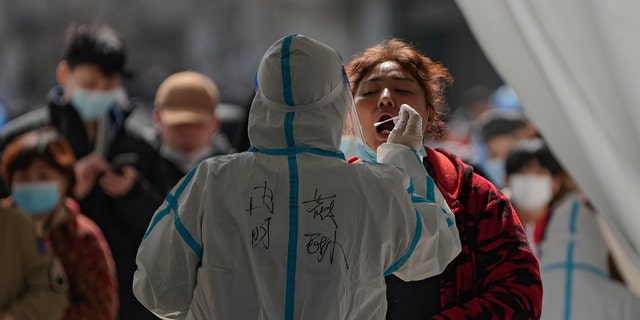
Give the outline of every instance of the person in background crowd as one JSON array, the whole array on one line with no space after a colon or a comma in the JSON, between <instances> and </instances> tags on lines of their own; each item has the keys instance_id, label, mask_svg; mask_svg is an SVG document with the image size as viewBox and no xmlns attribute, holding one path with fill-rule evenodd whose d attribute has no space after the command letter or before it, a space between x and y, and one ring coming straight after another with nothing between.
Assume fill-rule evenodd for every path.
<instances>
[{"instance_id":1,"label":"person in background crowd","mask_svg":"<svg viewBox=\"0 0 640 320\"><path fill-rule=\"evenodd\" d=\"M538 228L536 233L535 226L543 219L548 216L549 207L554 199L554 195L563 196L573 188L566 184L568 180L564 178L565 172L541 139L532 140L521 140L514 144L505 160L506 182L503 192L509 197L516 211L526 230L528 238L534 247L541 241L543 228Z\"/></svg>"},{"instance_id":2,"label":"person in background crowd","mask_svg":"<svg viewBox=\"0 0 640 320\"><path fill-rule=\"evenodd\" d=\"M157 131L151 137L150 143L154 146L159 157L151 169L154 173L150 178L150 182L159 188L163 198L170 191L181 178L201 161L209 157L234 152L227 137L218 130L220 123L214 114L216 108L218 104L219 94L216 84L209 78L202 74L192 71L186 71L174 74L166 78L160 85L157 91L154 105L153 118Z\"/></svg>"},{"instance_id":3,"label":"person in background crowd","mask_svg":"<svg viewBox=\"0 0 640 320\"><path fill-rule=\"evenodd\" d=\"M7 147L3 155L0 170L4 182L11 191L13 204L32 216L36 223L41 239L42 245L51 246L56 256L60 258L69 282L69 304L62 319L96 319L111 320L116 319L118 308L118 295L116 273L112 255L102 233L96 224L81 213L76 202L69 197L72 193L75 181L74 165L75 157L69 144L54 128L46 128L26 133L13 140Z\"/></svg>"},{"instance_id":4,"label":"person in background crowd","mask_svg":"<svg viewBox=\"0 0 640 320\"><path fill-rule=\"evenodd\" d=\"M485 112L491 109L490 98L493 91L490 88L480 85L467 89L462 95L460 105L455 110L451 118L448 123L448 129L443 139L435 141L427 141L428 145L433 148L441 147L450 151L458 156L464 162L474 166L474 171L486 178L486 174L480 170L479 163L486 158L486 148L475 125L478 118Z\"/></svg>"},{"instance_id":5,"label":"person in background crowd","mask_svg":"<svg viewBox=\"0 0 640 320\"><path fill-rule=\"evenodd\" d=\"M609 264L610 254L600 230L596 217L597 212L592 209L571 178L542 140L519 141L511 151L506 163L508 183L512 199L520 215L527 221L536 222L533 238L538 245L538 251L544 288L542 319L636 319L640 313L640 298L628 290L622 282L612 279Z\"/></svg>"},{"instance_id":6,"label":"person in background crowd","mask_svg":"<svg viewBox=\"0 0 640 320\"><path fill-rule=\"evenodd\" d=\"M67 304L67 282L62 266L49 247L43 246L38 234L34 221L24 213L14 208L0 207L0 256L3 260L0 264L0 320L19 320L23 319L38 320L55 320L60 319Z\"/></svg>"},{"instance_id":7,"label":"person in background crowd","mask_svg":"<svg viewBox=\"0 0 640 320\"><path fill-rule=\"evenodd\" d=\"M124 123L131 110L123 85L127 55L125 45L119 34L108 26L101 24L84 24L69 26L63 50L63 57L56 70L57 87L50 91L48 105L25 114L7 123L0 134L0 149L4 150L13 139L22 133L51 124L67 139L77 160L75 165L76 181L73 196L78 200L82 212L95 222L105 235L113 254L115 261L119 285L120 319L156 319L135 298L131 290L132 279L135 268L135 253L157 204L158 193L147 182L150 166L141 155L153 153L153 149L143 139L133 135L125 129Z\"/></svg>"},{"instance_id":8,"label":"person in background crowd","mask_svg":"<svg viewBox=\"0 0 640 320\"><path fill-rule=\"evenodd\" d=\"M245 113L242 121L238 124L237 129L233 137L233 143L234 149L238 152L246 151L251 146L247 132L248 127L249 111L252 101L255 95L255 89L250 95L250 99L247 100L246 104L242 104L245 110Z\"/></svg>"},{"instance_id":9,"label":"person in background crowd","mask_svg":"<svg viewBox=\"0 0 640 320\"><path fill-rule=\"evenodd\" d=\"M162 317L181 319L383 319L386 310L383 274L395 272L406 281L417 280L439 273L460 251L452 214L410 191L410 178L404 172L390 165L364 163L360 165L348 164L339 148L343 128L349 112L353 112L353 101L340 56L335 50L322 43L302 35L291 35L276 41L265 53L258 71L258 88L250 110L248 132L252 147L246 152L210 158L192 170L169 194L164 205L159 208L139 249L134 291L142 303ZM410 151L405 143L421 141L420 116L407 108L386 147L400 154ZM421 165L412 152L407 156L423 172Z\"/></svg>"},{"instance_id":10,"label":"person in background crowd","mask_svg":"<svg viewBox=\"0 0 640 320\"><path fill-rule=\"evenodd\" d=\"M527 242L522 226L509 201L493 184L473 172L472 168L444 149L419 148L422 154L425 167L435 184L453 212L462 244L462 252L440 275L416 282L406 282L393 275L386 276L388 308L387 319L496 319L536 319L540 317L542 302L542 287L538 262ZM397 116L404 103L420 112L425 139L442 136L445 126L436 108L444 104L444 88L453 81L446 67L431 60L403 41L392 39L378 44L356 55L346 67L356 105L357 112L368 147L358 151L358 158L370 162L376 161L375 150L389 139L393 124L373 125L378 122Z\"/></svg>"},{"instance_id":11,"label":"person in background crowd","mask_svg":"<svg viewBox=\"0 0 640 320\"><path fill-rule=\"evenodd\" d=\"M477 165L486 173L488 179L498 188L502 188L505 182L505 160L512 146L519 140L533 138L537 135L537 131L530 129L532 126L522 113L518 111L505 111L492 109L484 113L479 120L480 126L480 134L486 148L487 154L487 158Z\"/></svg>"}]
</instances>

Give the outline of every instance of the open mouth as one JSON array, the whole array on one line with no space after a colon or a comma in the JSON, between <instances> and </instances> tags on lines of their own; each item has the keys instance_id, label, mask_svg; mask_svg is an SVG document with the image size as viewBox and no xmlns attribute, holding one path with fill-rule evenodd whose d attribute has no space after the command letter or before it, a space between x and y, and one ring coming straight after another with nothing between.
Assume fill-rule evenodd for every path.
<instances>
[{"instance_id":1,"label":"open mouth","mask_svg":"<svg viewBox=\"0 0 640 320\"><path fill-rule=\"evenodd\" d=\"M389 121L382 123L376 127L377 133L381 135L388 136L395 125L393 121ZM393 118L389 115L382 115L378 121L378 122L382 122L384 121Z\"/></svg>"}]
</instances>

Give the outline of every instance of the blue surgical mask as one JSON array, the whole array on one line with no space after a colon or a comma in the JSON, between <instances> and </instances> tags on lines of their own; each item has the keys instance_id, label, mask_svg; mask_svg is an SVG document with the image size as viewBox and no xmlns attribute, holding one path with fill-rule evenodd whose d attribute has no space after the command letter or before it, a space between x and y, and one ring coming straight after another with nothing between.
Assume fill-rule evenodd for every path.
<instances>
[{"instance_id":1,"label":"blue surgical mask","mask_svg":"<svg viewBox=\"0 0 640 320\"><path fill-rule=\"evenodd\" d=\"M377 163L377 154L368 146L361 144L359 144L357 149L356 152L356 156L366 162L373 163Z\"/></svg>"},{"instance_id":2,"label":"blue surgical mask","mask_svg":"<svg viewBox=\"0 0 640 320\"><path fill-rule=\"evenodd\" d=\"M83 121L92 121L98 119L108 112L108 111L114 104L119 96L120 89L105 92L94 90L86 90L77 88L73 92L71 98L71 104L78 113Z\"/></svg>"},{"instance_id":3,"label":"blue surgical mask","mask_svg":"<svg viewBox=\"0 0 640 320\"><path fill-rule=\"evenodd\" d=\"M45 181L41 182L15 182L12 186L12 197L17 207L33 216L38 216L52 212L60 200L60 196L59 183L56 181Z\"/></svg>"},{"instance_id":4,"label":"blue surgical mask","mask_svg":"<svg viewBox=\"0 0 640 320\"><path fill-rule=\"evenodd\" d=\"M495 159L491 159L487 160L483 168L484 168L489 179L493 184L499 188L501 188L504 182L505 174L505 160L497 158Z\"/></svg>"}]
</instances>

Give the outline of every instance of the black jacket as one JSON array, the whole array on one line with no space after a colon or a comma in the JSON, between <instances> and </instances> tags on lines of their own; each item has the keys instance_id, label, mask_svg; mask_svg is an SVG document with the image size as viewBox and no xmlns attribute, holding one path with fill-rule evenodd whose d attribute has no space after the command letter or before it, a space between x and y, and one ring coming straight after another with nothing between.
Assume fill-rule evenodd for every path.
<instances>
[{"instance_id":1,"label":"black jacket","mask_svg":"<svg viewBox=\"0 0 640 320\"><path fill-rule=\"evenodd\" d=\"M160 154L161 142L159 135L154 128L146 127L142 125L131 126L132 130L136 132L136 136L144 137L148 144L152 146L154 150L153 160L150 164L149 170L153 173L149 176L148 180L151 185L158 190L162 197L158 206L160 206L164 197L187 173L183 171L174 163L170 160L165 158ZM212 152L206 158L235 152L227 136L221 132L217 132L211 141Z\"/></svg>"}]
</instances>

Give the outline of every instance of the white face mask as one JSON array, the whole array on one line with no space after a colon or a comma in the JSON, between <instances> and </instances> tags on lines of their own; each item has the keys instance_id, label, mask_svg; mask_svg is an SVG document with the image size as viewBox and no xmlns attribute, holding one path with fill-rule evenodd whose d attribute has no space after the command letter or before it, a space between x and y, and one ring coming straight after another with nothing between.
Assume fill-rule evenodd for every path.
<instances>
[{"instance_id":1,"label":"white face mask","mask_svg":"<svg viewBox=\"0 0 640 320\"><path fill-rule=\"evenodd\" d=\"M174 164L184 173L188 172L196 165L202 160L210 156L213 152L213 147L209 145L199 150L195 151L191 153L185 153L175 149L165 144L163 144L160 149L160 155Z\"/></svg>"},{"instance_id":2,"label":"white face mask","mask_svg":"<svg viewBox=\"0 0 640 320\"><path fill-rule=\"evenodd\" d=\"M541 210L548 205L552 198L553 188L553 181L552 176L540 174L514 174L509 177L509 184L511 192L511 199L518 208L532 212Z\"/></svg>"}]
</instances>

